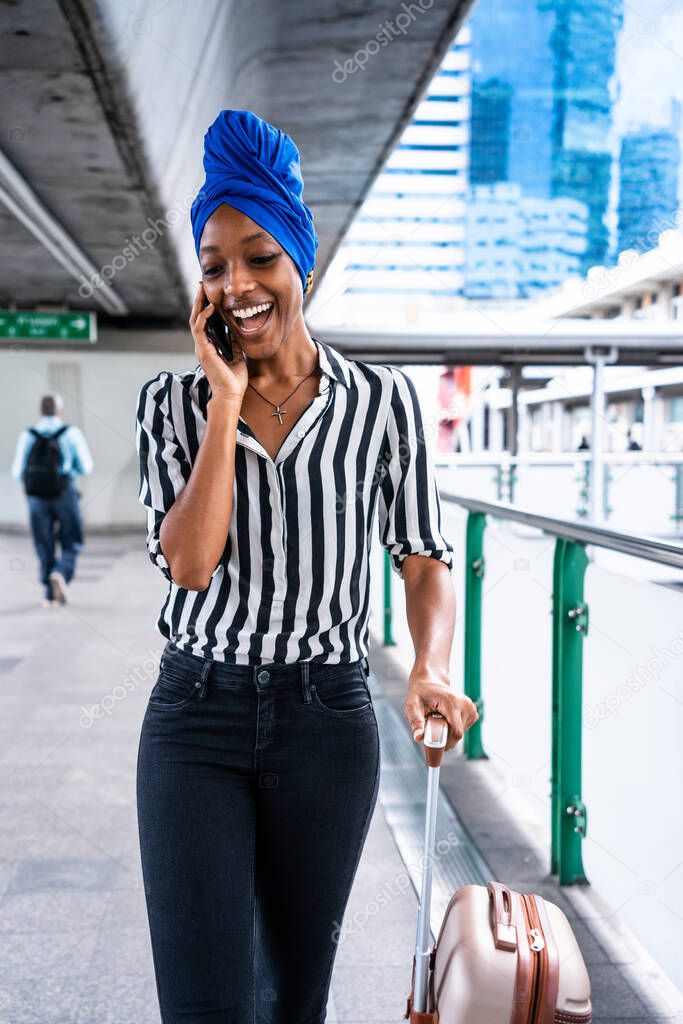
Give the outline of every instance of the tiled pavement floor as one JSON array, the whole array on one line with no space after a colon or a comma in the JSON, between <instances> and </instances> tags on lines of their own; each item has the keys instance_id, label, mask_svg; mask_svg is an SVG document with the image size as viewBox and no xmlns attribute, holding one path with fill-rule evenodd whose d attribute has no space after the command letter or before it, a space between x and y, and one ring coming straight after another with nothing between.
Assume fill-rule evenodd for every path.
<instances>
[{"instance_id":1,"label":"tiled pavement floor","mask_svg":"<svg viewBox=\"0 0 683 1024\"><path fill-rule=\"evenodd\" d=\"M153 627L165 590L164 580L148 563L142 534L89 537L67 608L41 609L33 552L27 535L3 534L0 539L0 917L2 964L0 979L0 1024L158 1024L159 1020L140 869L135 806L135 770L139 730L163 642ZM417 906L413 888L395 885L404 872L402 862L378 802L345 920L348 928L337 954L328 1020L352 1024L398 1024L402 1018L409 981ZM457 758L441 771L444 787L492 866L526 890L546 892L572 916L594 985L595 1021L636 1023L677 1018L658 1015L628 978L628 965L615 961L594 936L588 919L580 916L533 859L522 835L513 835L502 814L481 820L476 800L483 791L482 767ZM101 701L109 706L107 716L93 721L81 711ZM396 893L377 914L367 913L379 891ZM403 701L394 668L387 693L398 709ZM377 646L370 661L381 683L385 652ZM137 682L123 699L112 696L125 678Z\"/></svg>"}]
</instances>

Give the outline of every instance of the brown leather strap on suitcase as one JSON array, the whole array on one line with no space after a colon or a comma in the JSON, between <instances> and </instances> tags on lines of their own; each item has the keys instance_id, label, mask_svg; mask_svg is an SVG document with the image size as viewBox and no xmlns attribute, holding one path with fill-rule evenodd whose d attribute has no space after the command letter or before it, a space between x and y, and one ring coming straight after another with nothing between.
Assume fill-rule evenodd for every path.
<instances>
[{"instance_id":1,"label":"brown leather strap on suitcase","mask_svg":"<svg viewBox=\"0 0 683 1024\"><path fill-rule=\"evenodd\" d=\"M536 895L526 897L533 902L544 944L539 958L535 957L529 945L529 925L525 908L525 896L498 882L490 881L487 886L491 898L491 922L495 947L517 953L517 965L511 1024L528 1024L537 971L539 975L540 1000L532 1024L556 1024L556 1010L559 982L559 954L550 923L542 898Z\"/></svg>"},{"instance_id":2,"label":"brown leather strap on suitcase","mask_svg":"<svg viewBox=\"0 0 683 1024\"><path fill-rule=\"evenodd\" d=\"M494 944L496 948L516 954L516 970L512 1012L510 1024L529 1024L529 1015L533 990L533 964L526 931L526 915L523 908L522 895L502 883L491 880L487 884L490 900L490 920Z\"/></svg>"},{"instance_id":3,"label":"brown leather strap on suitcase","mask_svg":"<svg viewBox=\"0 0 683 1024\"><path fill-rule=\"evenodd\" d=\"M491 923L494 944L496 948L514 952L517 947L516 925L513 915L513 897L519 895L502 883L491 880L487 884L487 889L490 897Z\"/></svg>"},{"instance_id":4,"label":"brown leather strap on suitcase","mask_svg":"<svg viewBox=\"0 0 683 1024\"><path fill-rule=\"evenodd\" d=\"M515 987L513 995L513 1007L510 1024L531 1024L530 1017L535 979L535 965L529 945L527 931L526 917L523 905L522 895L514 890L510 890L512 897L512 918L515 923L517 936L517 959L515 981Z\"/></svg>"},{"instance_id":5,"label":"brown leather strap on suitcase","mask_svg":"<svg viewBox=\"0 0 683 1024\"><path fill-rule=\"evenodd\" d=\"M533 893L532 898L541 927L545 947L546 971L545 985L541 1007L539 1007L538 1024L554 1024L556 1017L556 1013L559 984L559 952L542 896Z\"/></svg>"}]
</instances>

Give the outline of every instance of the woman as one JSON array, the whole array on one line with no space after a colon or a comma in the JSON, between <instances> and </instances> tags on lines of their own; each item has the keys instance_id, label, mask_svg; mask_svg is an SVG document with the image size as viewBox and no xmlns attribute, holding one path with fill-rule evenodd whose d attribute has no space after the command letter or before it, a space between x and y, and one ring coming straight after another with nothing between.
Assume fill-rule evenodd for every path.
<instances>
[{"instance_id":1,"label":"woman","mask_svg":"<svg viewBox=\"0 0 683 1024\"><path fill-rule=\"evenodd\" d=\"M142 863L159 1001L164 1023L313 1024L324 1021L339 928L376 802L379 778L379 732L367 683L368 555L375 512L395 571L405 579L409 620L417 653L404 710L418 740L428 710L439 710L449 719L449 750L477 716L472 702L450 691L448 669L453 630L452 548L440 532L438 493L426 451L414 385L399 369L349 360L308 333L302 311L303 296L310 287L317 239L303 195L298 153L290 138L247 111L222 111L205 137L206 184L192 207L192 226L202 273L190 318L198 367L184 374L161 372L139 392L137 436L141 470L140 499L148 508L150 558L170 583L156 627L167 640L142 727L138 764L138 812ZM231 332L234 359L228 363L207 335L207 322L216 313Z\"/></svg>"}]
</instances>

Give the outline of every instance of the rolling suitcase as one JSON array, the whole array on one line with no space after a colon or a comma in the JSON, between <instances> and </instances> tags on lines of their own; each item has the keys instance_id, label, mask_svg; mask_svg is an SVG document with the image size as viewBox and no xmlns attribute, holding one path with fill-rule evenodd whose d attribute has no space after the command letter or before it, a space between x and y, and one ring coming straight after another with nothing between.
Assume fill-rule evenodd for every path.
<instances>
[{"instance_id":1,"label":"rolling suitcase","mask_svg":"<svg viewBox=\"0 0 683 1024\"><path fill-rule=\"evenodd\" d=\"M568 920L560 907L538 895L518 892L494 880L485 885L465 885L456 890L449 903L434 946L430 948L430 911L439 769L447 736L447 722L443 716L434 712L426 718L423 742L428 773L423 869L411 987L404 1018L414 1024L588 1024L591 1019L590 982L583 958Z\"/></svg>"}]
</instances>

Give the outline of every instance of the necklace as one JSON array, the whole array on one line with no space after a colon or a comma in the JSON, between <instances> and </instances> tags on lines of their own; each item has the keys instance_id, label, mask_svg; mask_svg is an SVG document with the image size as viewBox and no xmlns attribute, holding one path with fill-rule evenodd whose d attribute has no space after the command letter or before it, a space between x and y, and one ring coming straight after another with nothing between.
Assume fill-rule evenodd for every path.
<instances>
[{"instance_id":1,"label":"necklace","mask_svg":"<svg viewBox=\"0 0 683 1024\"><path fill-rule=\"evenodd\" d=\"M259 396L275 408L275 412L271 413L271 416L278 416L280 425L283 423L282 416L287 413L283 407L285 402L287 402L303 383L307 379L318 369L317 364L310 373L304 377L293 391L279 404L272 402L258 391L250 382L248 386L252 388Z\"/></svg>"}]
</instances>

